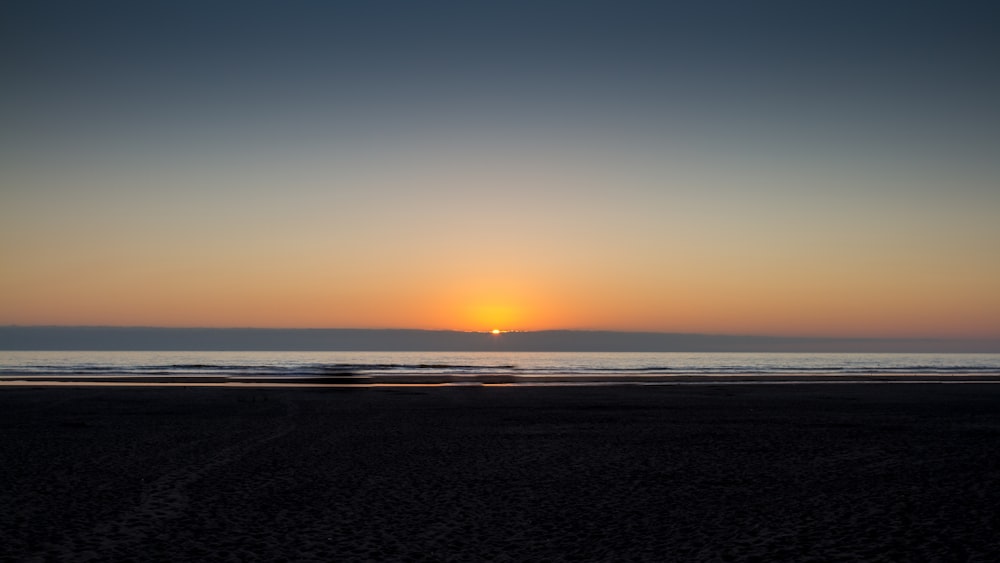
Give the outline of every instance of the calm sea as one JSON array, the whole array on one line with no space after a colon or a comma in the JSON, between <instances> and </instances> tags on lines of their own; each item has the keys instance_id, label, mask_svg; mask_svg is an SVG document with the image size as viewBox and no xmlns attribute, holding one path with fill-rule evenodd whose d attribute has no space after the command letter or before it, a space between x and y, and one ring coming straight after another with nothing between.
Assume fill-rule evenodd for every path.
<instances>
[{"instance_id":1,"label":"calm sea","mask_svg":"<svg viewBox=\"0 0 1000 563\"><path fill-rule=\"evenodd\" d=\"M757 379L787 376L820 380L849 379L870 376L896 376L913 375L946 379L1000 375L1000 354L694 353L672 353L402 352L108 352L0 351L0 379L55 379L107 381L134 380L202 381L220 383L274 382L375 383L439 383L468 384L484 383L539 384L650 382L692 381L702 377L712 379L723 377Z\"/></svg>"}]
</instances>

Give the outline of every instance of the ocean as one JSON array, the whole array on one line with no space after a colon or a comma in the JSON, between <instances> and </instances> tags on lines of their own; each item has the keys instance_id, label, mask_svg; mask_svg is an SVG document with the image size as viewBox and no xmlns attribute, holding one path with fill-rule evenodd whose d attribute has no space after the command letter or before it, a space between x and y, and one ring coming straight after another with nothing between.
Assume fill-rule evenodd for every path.
<instances>
[{"instance_id":1,"label":"ocean","mask_svg":"<svg viewBox=\"0 0 1000 563\"><path fill-rule=\"evenodd\" d=\"M465 385L501 384L510 385L547 385L658 384L714 382L827 382L869 380L934 380L951 381L1000 379L1000 354L705 353L449 352L197 352L0 351L0 383L54 381L71 382L242 385L419 384Z\"/></svg>"}]
</instances>

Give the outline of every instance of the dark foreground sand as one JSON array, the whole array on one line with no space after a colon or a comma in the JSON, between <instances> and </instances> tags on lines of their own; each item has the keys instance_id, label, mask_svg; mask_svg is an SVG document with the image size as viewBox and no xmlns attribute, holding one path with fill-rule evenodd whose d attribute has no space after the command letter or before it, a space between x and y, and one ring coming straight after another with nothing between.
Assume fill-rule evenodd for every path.
<instances>
[{"instance_id":1,"label":"dark foreground sand","mask_svg":"<svg viewBox=\"0 0 1000 563\"><path fill-rule=\"evenodd\" d=\"M915 384L748 385L558 388L380 388L282 389L171 388L2 388L0 394L0 560L429 560L593 560L996 561L1000 555L1000 384Z\"/></svg>"}]
</instances>

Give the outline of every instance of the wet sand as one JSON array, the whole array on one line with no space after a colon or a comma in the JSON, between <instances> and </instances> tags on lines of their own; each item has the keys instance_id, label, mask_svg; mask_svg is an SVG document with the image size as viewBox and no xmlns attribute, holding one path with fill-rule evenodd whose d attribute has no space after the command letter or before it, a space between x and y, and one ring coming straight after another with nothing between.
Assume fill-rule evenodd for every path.
<instances>
[{"instance_id":1,"label":"wet sand","mask_svg":"<svg viewBox=\"0 0 1000 563\"><path fill-rule=\"evenodd\" d=\"M481 560L758 560L762 561L911 560L996 561L1000 545L1000 384L867 383L837 384L556 387L269 388L153 387L3 387L0 395L0 560L395 560L458 561Z\"/></svg>"}]
</instances>

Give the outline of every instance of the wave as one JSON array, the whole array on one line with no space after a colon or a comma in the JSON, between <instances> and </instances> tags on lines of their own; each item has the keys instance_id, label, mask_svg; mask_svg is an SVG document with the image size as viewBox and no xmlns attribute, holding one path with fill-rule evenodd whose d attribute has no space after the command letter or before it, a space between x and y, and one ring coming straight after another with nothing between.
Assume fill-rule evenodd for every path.
<instances>
[{"instance_id":1,"label":"wave","mask_svg":"<svg viewBox=\"0 0 1000 563\"><path fill-rule=\"evenodd\" d=\"M173 364L90 365L68 364L0 365L0 374L107 375L246 376L297 377L405 375L557 375L600 375L612 377L616 375L773 375L792 374L815 375L972 374L1000 373L1000 364L955 364L943 365L921 364L887 365L883 364L847 365L826 364L822 365L785 364L677 365L542 365L522 366L508 363L496 364L434 363L331 363L309 364L270 364L179 363Z\"/></svg>"},{"instance_id":2,"label":"wave","mask_svg":"<svg viewBox=\"0 0 1000 563\"><path fill-rule=\"evenodd\" d=\"M873 376L913 376L948 377L1000 376L1000 354L802 354L638 353L410 353L248 352L0 352L0 375L7 379L24 376L36 379L50 376L76 380L163 379L199 381L290 381L302 379L318 382L474 382L478 381L547 382L573 381L586 382L646 382L718 377L737 378L744 376L766 377L867 378Z\"/></svg>"}]
</instances>

